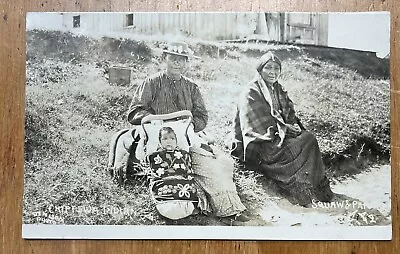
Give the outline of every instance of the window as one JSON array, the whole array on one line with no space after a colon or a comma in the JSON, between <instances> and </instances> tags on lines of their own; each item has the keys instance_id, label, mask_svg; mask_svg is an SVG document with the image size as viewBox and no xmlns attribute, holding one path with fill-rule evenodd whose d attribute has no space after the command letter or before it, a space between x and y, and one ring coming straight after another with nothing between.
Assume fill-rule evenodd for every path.
<instances>
[{"instance_id":1,"label":"window","mask_svg":"<svg viewBox=\"0 0 400 254\"><path fill-rule=\"evenodd\" d=\"M127 14L126 17L126 26L133 26L133 14Z\"/></svg>"},{"instance_id":2,"label":"window","mask_svg":"<svg viewBox=\"0 0 400 254\"><path fill-rule=\"evenodd\" d=\"M73 16L73 28L79 28L80 26L80 15L76 16Z\"/></svg>"},{"instance_id":3,"label":"window","mask_svg":"<svg viewBox=\"0 0 400 254\"><path fill-rule=\"evenodd\" d=\"M313 19L312 14L306 13L290 13L288 17L289 17L289 25L306 27L309 26L313 26Z\"/></svg>"}]
</instances>

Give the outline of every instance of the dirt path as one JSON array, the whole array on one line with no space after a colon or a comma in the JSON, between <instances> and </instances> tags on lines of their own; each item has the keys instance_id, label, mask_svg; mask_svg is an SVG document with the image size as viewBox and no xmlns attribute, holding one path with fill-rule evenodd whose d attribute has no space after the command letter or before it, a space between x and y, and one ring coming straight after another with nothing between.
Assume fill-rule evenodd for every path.
<instances>
[{"instance_id":1,"label":"dirt path","mask_svg":"<svg viewBox=\"0 0 400 254\"><path fill-rule=\"evenodd\" d=\"M355 225L386 225L391 223L391 207L390 203L391 195L391 190L390 165L382 165L384 166L372 168L367 172L339 182L333 182L332 187L333 191L338 194L331 203L323 203L313 202L308 209L303 207L290 204L287 200L279 198L271 198L260 212L261 217L269 224L276 226L329 226L340 225L344 226Z\"/></svg>"}]
</instances>

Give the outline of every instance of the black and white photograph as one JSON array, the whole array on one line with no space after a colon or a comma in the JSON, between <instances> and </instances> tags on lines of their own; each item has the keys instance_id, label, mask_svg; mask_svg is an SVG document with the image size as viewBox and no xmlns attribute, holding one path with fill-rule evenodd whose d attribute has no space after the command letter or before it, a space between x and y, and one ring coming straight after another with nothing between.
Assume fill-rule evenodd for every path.
<instances>
[{"instance_id":1,"label":"black and white photograph","mask_svg":"<svg viewBox=\"0 0 400 254\"><path fill-rule=\"evenodd\" d=\"M24 238L65 239L233 239L256 240L390 240L392 236L391 197L390 104L390 12L324 13L292 12L80 12L31 12L26 14L26 90L23 219L22 232Z\"/></svg>"}]
</instances>

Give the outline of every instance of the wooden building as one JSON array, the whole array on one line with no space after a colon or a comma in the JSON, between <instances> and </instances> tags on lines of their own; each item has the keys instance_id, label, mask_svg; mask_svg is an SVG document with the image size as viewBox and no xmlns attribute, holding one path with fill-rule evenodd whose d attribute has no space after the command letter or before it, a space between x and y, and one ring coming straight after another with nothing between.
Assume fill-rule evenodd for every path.
<instances>
[{"instance_id":1,"label":"wooden building","mask_svg":"<svg viewBox=\"0 0 400 254\"><path fill-rule=\"evenodd\" d=\"M292 42L326 46L328 42L328 14L298 13L231 12L211 13L198 13L194 12L182 13L177 12L163 13L140 12L140 13L29 13L27 19L27 29L36 29L59 30L81 33L92 33L102 35L113 33L125 33L147 35L176 35L207 40L230 40L250 38L254 38L271 41L286 42Z\"/></svg>"}]
</instances>

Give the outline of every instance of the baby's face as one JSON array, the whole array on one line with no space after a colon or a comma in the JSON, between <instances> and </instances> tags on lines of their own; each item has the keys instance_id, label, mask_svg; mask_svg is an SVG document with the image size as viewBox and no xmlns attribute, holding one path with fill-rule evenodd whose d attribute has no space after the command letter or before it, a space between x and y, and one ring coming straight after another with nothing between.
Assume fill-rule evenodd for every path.
<instances>
[{"instance_id":1,"label":"baby's face","mask_svg":"<svg viewBox=\"0 0 400 254\"><path fill-rule=\"evenodd\" d=\"M163 131L163 132L160 139L160 143L163 148L167 150L173 150L175 149L177 145L177 141L174 133L168 133Z\"/></svg>"}]
</instances>

